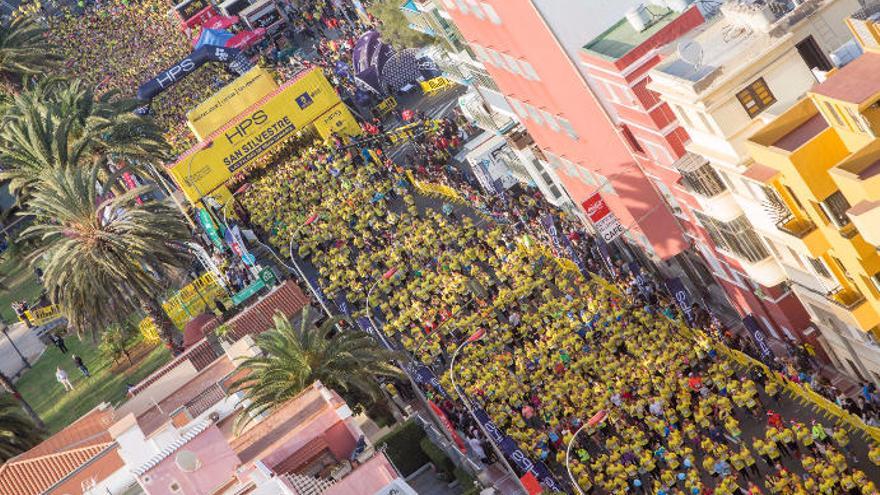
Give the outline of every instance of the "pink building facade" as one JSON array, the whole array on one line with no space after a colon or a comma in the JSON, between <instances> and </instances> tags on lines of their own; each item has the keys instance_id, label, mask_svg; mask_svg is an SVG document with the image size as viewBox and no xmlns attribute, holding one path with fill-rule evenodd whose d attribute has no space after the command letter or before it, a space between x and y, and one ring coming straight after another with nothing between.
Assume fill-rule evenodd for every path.
<instances>
[{"instance_id":1,"label":"pink building facade","mask_svg":"<svg viewBox=\"0 0 880 495\"><path fill-rule=\"evenodd\" d=\"M687 158L684 146L690 139L668 106L646 87L651 80L647 73L662 60L661 48L671 46L682 36L704 23L703 15L695 4L677 11L655 6L650 26L642 30L633 29L624 15L629 7L642 3L623 0L612 5L586 6L587 2L563 0L458 0L445 2L448 12L536 142L576 206L597 191L629 232L628 238L673 267L690 281L690 289L713 305L729 303L741 317L751 313L782 327L800 330L810 325L808 316L794 296L788 297L781 287L767 288L743 279L739 263L720 254L692 213L699 206L677 170ZM578 40L576 30L593 31ZM568 18L581 19L580 26ZM759 290L765 297L755 297Z\"/></svg>"},{"instance_id":2,"label":"pink building facade","mask_svg":"<svg viewBox=\"0 0 880 495\"><path fill-rule=\"evenodd\" d=\"M487 70L557 174L574 203L579 206L598 191L624 227L628 227L635 240L664 260L674 257L687 247L678 222L667 207L655 208L662 200L626 144L622 129L618 128L588 84L575 62L565 51L532 0L479 1L446 2L449 14L479 57L485 60Z\"/></svg>"}]
</instances>

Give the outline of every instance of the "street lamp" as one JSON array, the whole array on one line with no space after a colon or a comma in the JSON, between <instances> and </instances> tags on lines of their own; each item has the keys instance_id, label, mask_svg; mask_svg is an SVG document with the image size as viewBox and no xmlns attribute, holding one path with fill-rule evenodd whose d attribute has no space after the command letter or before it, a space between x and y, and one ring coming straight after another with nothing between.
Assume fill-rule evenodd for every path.
<instances>
[{"instance_id":1,"label":"street lamp","mask_svg":"<svg viewBox=\"0 0 880 495\"><path fill-rule=\"evenodd\" d=\"M485 329L480 328L457 347L452 356L449 367L450 379L454 390L458 394L465 406L469 414L484 435L489 441L496 455L502 462L509 473L516 479L519 486L525 493L529 493L523 484L521 480L495 442L475 415L470 403L469 399L463 390L455 382L455 371L454 366L457 356L461 350L469 344L480 340L486 333Z\"/></svg>"},{"instance_id":2,"label":"street lamp","mask_svg":"<svg viewBox=\"0 0 880 495\"><path fill-rule=\"evenodd\" d=\"M369 321L376 334L376 336L382 340L386 347L391 348L386 339L383 332L380 331L378 326L377 326L372 318L371 312L370 297L372 292L382 280L388 280L394 276L399 271L397 267L392 267L383 274L380 280L378 280L368 289L367 293L365 307L366 305L366 314Z\"/></svg>"},{"instance_id":3,"label":"street lamp","mask_svg":"<svg viewBox=\"0 0 880 495\"><path fill-rule=\"evenodd\" d=\"M332 315L323 298L319 296L315 288L314 288L297 262L293 252L294 239L303 227L310 225L316 221L319 217L318 213L313 214L291 234L289 245L289 257L294 267L296 272L305 283L315 298L319 303L327 316L331 317Z\"/></svg>"},{"instance_id":4,"label":"street lamp","mask_svg":"<svg viewBox=\"0 0 880 495\"><path fill-rule=\"evenodd\" d=\"M572 436L568 443L566 451L565 462L566 470L572 484L577 490L579 495L584 495L584 493L575 479L569 465L570 453L571 448L578 434L587 426L594 426L603 420L607 415L606 411L601 411L595 415L588 421L581 425Z\"/></svg>"}]
</instances>

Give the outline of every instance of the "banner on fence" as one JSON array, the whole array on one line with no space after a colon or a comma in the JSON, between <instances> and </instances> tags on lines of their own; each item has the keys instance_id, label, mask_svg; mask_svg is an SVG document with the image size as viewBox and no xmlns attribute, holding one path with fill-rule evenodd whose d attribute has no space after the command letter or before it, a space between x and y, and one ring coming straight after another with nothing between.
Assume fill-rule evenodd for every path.
<instances>
[{"instance_id":1,"label":"banner on fence","mask_svg":"<svg viewBox=\"0 0 880 495\"><path fill-rule=\"evenodd\" d=\"M558 492L562 493L566 492L547 467L541 461L533 462L523 450L519 448L515 441L500 430L491 419L486 411L476 404L474 406L474 415L489 435L492 441L497 445L504 455L514 462L520 469L524 473L531 473L552 493Z\"/></svg>"},{"instance_id":2,"label":"banner on fence","mask_svg":"<svg viewBox=\"0 0 880 495\"><path fill-rule=\"evenodd\" d=\"M59 307L55 305L51 305L25 311L24 313L30 323L34 326L41 326L56 320L62 317L62 315Z\"/></svg>"},{"instance_id":3,"label":"banner on fence","mask_svg":"<svg viewBox=\"0 0 880 495\"><path fill-rule=\"evenodd\" d=\"M682 311L688 324L692 324L694 320L694 316L691 307L691 298L683 283L679 277L674 277L666 280L665 284L670 294L673 295L678 305Z\"/></svg>"},{"instance_id":4,"label":"banner on fence","mask_svg":"<svg viewBox=\"0 0 880 495\"><path fill-rule=\"evenodd\" d=\"M768 343L766 335L760 326L757 320L753 315L750 314L742 319L744 327L748 330L758 349L761 355L761 360L767 363L772 363L775 356Z\"/></svg>"}]
</instances>

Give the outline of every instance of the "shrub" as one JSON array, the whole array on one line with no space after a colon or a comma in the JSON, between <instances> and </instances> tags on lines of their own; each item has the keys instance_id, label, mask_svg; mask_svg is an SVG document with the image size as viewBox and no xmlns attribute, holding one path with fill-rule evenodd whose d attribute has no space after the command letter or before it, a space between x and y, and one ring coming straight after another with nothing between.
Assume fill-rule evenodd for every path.
<instances>
[{"instance_id":1,"label":"shrub","mask_svg":"<svg viewBox=\"0 0 880 495\"><path fill-rule=\"evenodd\" d=\"M443 473L448 476L452 475L455 468L454 464L445 453L444 451L437 446L428 438L426 437L421 439L420 444L421 449L431 460L438 472Z\"/></svg>"},{"instance_id":2,"label":"shrub","mask_svg":"<svg viewBox=\"0 0 880 495\"><path fill-rule=\"evenodd\" d=\"M420 447L420 441L425 437L425 433L415 421L411 420L400 425L376 443L377 448L387 444L386 453L403 477L409 476L431 460Z\"/></svg>"}]
</instances>

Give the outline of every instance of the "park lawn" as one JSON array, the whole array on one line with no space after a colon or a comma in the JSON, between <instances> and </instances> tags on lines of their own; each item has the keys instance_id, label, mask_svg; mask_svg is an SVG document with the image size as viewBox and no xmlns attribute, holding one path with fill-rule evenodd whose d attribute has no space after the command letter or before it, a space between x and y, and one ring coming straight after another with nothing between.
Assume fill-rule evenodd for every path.
<instances>
[{"instance_id":1,"label":"park lawn","mask_svg":"<svg viewBox=\"0 0 880 495\"><path fill-rule=\"evenodd\" d=\"M54 433L66 426L102 402L118 403L125 398L127 383L136 384L171 359L169 351L160 343L151 349L130 367L123 356L120 366L114 369L112 359L107 359L99 353L96 345L87 340L80 341L74 335L64 339L69 351L63 355L55 345L49 345L38 361L16 383L21 394L30 403L45 422L50 432ZM55 370L59 365L66 370L75 387L74 391L65 393L63 387L55 378ZM79 355L92 374L91 378L85 378L73 363L72 354Z\"/></svg>"},{"instance_id":2,"label":"park lawn","mask_svg":"<svg viewBox=\"0 0 880 495\"><path fill-rule=\"evenodd\" d=\"M5 256L0 263L0 308L0 317L7 323L17 322L17 317L11 307L11 302L15 300L25 300L30 303L34 303L41 293L41 286L31 268L19 256Z\"/></svg>"}]
</instances>

